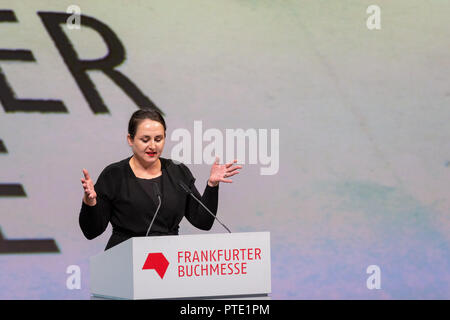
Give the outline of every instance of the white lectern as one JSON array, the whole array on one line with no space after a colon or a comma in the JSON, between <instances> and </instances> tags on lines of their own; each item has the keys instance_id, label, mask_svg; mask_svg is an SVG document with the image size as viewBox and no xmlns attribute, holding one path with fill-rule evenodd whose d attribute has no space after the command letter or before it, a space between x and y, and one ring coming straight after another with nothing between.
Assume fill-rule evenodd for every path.
<instances>
[{"instance_id":1,"label":"white lectern","mask_svg":"<svg viewBox=\"0 0 450 320\"><path fill-rule=\"evenodd\" d=\"M246 296L257 295L266 295L271 292L271 273L270 232L253 232L245 233L211 234L147 237L138 237L132 238L114 247L90 258L91 294L96 297L126 299L161 299L181 298Z\"/></svg>"}]
</instances>

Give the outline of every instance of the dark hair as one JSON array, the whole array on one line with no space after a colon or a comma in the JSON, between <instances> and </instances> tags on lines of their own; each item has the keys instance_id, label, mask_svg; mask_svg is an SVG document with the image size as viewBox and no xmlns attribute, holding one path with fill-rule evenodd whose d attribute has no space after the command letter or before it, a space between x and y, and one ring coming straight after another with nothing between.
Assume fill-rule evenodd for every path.
<instances>
[{"instance_id":1,"label":"dark hair","mask_svg":"<svg viewBox=\"0 0 450 320\"><path fill-rule=\"evenodd\" d=\"M128 132L130 135L132 139L134 139L137 129L138 126L143 120L148 119L156 121L162 124L164 128L164 134L166 131L166 126L165 121L160 112L157 111L152 109L141 109L136 111L132 114L132 115L129 121L128 128Z\"/></svg>"}]
</instances>

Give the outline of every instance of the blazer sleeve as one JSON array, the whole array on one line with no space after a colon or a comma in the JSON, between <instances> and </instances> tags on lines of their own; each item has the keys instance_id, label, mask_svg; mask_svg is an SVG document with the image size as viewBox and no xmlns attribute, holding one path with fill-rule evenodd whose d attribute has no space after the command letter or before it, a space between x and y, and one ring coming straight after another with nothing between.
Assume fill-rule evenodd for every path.
<instances>
[{"instance_id":1,"label":"blazer sleeve","mask_svg":"<svg viewBox=\"0 0 450 320\"><path fill-rule=\"evenodd\" d=\"M209 213L194 199L189 195L186 202L185 216L190 223L196 227L202 230L210 230L215 220L213 216ZM207 183L202 196L200 194L195 185L195 179L187 167L184 168L187 170L189 183L187 183L190 188L195 196L202 201L205 206L215 215L217 214L218 204L218 194L219 186L210 187Z\"/></svg>"},{"instance_id":2,"label":"blazer sleeve","mask_svg":"<svg viewBox=\"0 0 450 320\"><path fill-rule=\"evenodd\" d=\"M113 189L113 178L106 168L100 175L94 187L97 194L97 202L95 206L88 206L82 200L82 204L79 216L79 224L83 233L87 239L91 240L102 234L106 229L111 217L112 211Z\"/></svg>"}]
</instances>

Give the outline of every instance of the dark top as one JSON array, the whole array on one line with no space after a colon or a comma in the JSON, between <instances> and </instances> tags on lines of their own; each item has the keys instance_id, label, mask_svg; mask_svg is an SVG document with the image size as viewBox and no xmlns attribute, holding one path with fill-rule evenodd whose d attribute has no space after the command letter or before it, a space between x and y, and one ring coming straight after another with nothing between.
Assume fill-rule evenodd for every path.
<instances>
[{"instance_id":1,"label":"dark top","mask_svg":"<svg viewBox=\"0 0 450 320\"><path fill-rule=\"evenodd\" d=\"M113 231L105 249L106 250L132 237L145 236L159 202L153 185L159 183L158 187L162 195L162 204L149 233L150 236L161 235L178 235L179 224L184 216L194 226L203 230L210 230L215 220L210 214L179 186L179 181L183 181L202 202L216 215L218 204L218 187L211 187L207 184L202 197L194 185L195 179L190 171L184 164L176 163L169 159L160 158L162 175L154 179L140 179L136 177L129 164L130 157L107 166L100 174L94 187L97 194L97 205L89 206L82 202L79 218L79 222L82 232L88 240L93 239L103 233L107 227L108 223L112 224Z\"/></svg>"},{"instance_id":2,"label":"dark top","mask_svg":"<svg viewBox=\"0 0 450 320\"><path fill-rule=\"evenodd\" d=\"M138 181L149 196L149 197L153 197L153 195L156 191L155 192L155 187L157 188L157 190L162 190L162 175L152 179L138 178L137 177ZM155 185L156 183L157 187L155 186ZM161 193L163 192L161 191L160 191Z\"/></svg>"}]
</instances>

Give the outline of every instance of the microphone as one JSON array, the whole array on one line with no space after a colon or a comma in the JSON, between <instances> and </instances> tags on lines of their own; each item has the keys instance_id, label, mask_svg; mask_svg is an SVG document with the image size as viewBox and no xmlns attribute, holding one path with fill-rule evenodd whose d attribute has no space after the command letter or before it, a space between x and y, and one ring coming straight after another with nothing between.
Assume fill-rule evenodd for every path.
<instances>
[{"instance_id":1,"label":"microphone","mask_svg":"<svg viewBox=\"0 0 450 320\"><path fill-rule=\"evenodd\" d=\"M161 193L159 189L158 184L154 183L154 191L157 197L158 197L159 203L155 213L147 231L146 236L148 236L148 235L156 217L161 205Z\"/></svg>"},{"instance_id":2,"label":"microphone","mask_svg":"<svg viewBox=\"0 0 450 320\"><path fill-rule=\"evenodd\" d=\"M215 220L217 220L230 234L231 232L209 209L196 197L190 189L183 181L179 181L179 184L183 190L184 191L192 196L202 207L206 209L207 212L213 216Z\"/></svg>"}]
</instances>

